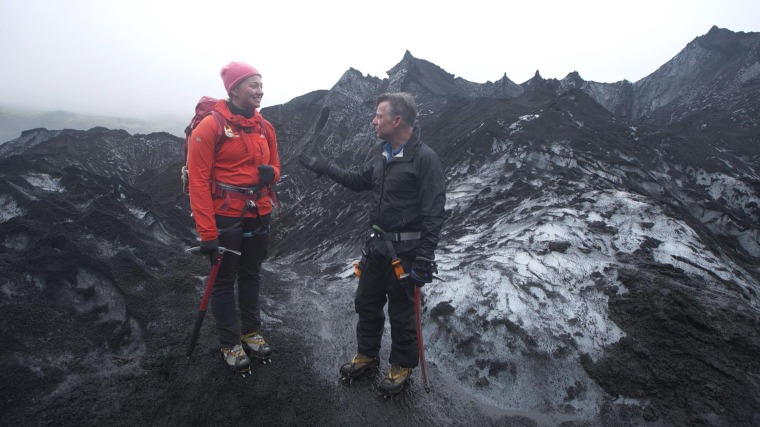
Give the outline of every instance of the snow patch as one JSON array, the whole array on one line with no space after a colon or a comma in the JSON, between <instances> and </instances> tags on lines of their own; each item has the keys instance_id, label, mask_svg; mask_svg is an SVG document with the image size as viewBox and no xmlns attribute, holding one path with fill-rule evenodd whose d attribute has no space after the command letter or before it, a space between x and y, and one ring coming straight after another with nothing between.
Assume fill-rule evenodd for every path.
<instances>
[{"instance_id":1,"label":"snow patch","mask_svg":"<svg viewBox=\"0 0 760 427\"><path fill-rule=\"evenodd\" d=\"M35 174L29 174L23 178L33 186L46 191L58 192L62 192L65 190L60 184L61 178L54 178L46 174L39 173Z\"/></svg>"},{"instance_id":2,"label":"snow patch","mask_svg":"<svg viewBox=\"0 0 760 427\"><path fill-rule=\"evenodd\" d=\"M737 78L740 84L744 85L751 80L756 79L760 77L760 61L756 61L750 66L744 69L738 74Z\"/></svg>"},{"instance_id":3,"label":"snow patch","mask_svg":"<svg viewBox=\"0 0 760 427\"><path fill-rule=\"evenodd\" d=\"M26 214L25 210L18 206L16 202L12 197L4 195L0 195L0 223L5 222L15 217L22 216Z\"/></svg>"},{"instance_id":4,"label":"snow patch","mask_svg":"<svg viewBox=\"0 0 760 427\"><path fill-rule=\"evenodd\" d=\"M512 143L508 140L501 140L494 137L492 145L492 154L499 154L507 152Z\"/></svg>"},{"instance_id":5,"label":"snow patch","mask_svg":"<svg viewBox=\"0 0 760 427\"><path fill-rule=\"evenodd\" d=\"M522 130L524 123L529 122L538 118L539 118L539 114L533 114L531 115L524 115L520 117L517 122L512 123L509 127L510 131L510 135L520 132Z\"/></svg>"},{"instance_id":6,"label":"snow patch","mask_svg":"<svg viewBox=\"0 0 760 427\"><path fill-rule=\"evenodd\" d=\"M743 211L752 217L756 220L760 220L760 218L757 213L757 207L760 206L760 198L749 185L733 177L720 173L709 173L701 169L694 173L694 178L697 184L706 186L708 194L715 200L723 200L726 205L734 209Z\"/></svg>"},{"instance_id":7,"label":"snow patch","mask_svg":"<svg viewBox=\"0 0 760 427\"><path fill-rule=\"evenodd\" d=\"M128 207L128 210L137 218L141 220L144 219L148 211L134 207Z\"/></svg>"}]
</instances>

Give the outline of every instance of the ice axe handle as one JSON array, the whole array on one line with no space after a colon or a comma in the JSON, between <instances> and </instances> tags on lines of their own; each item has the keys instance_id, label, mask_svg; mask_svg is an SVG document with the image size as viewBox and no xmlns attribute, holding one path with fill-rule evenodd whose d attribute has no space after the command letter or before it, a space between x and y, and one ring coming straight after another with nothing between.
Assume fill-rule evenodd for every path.
<instances>
[{"instance_id":1,"label":"ice axe handle","mask_svg":"<svg viewBox=\"0 0 760 427\"><path fill-rule=\"evenodd\" d=\"M194 324L193 331L188 348L186 353L186 357L190 358L196 345L196 344L203 321L205 317L206 312L204 309L203 311L199 311Z\"/></svg>"},{"instance_id":2,"label":"ice axe handle","mask_svg":"<svg viewBox=\"0 0 760 427\"><path fill-rule=\"evenodd\" d=\"M200 303L199 309L193 329L190 341L186 355L189 358L192 354L198 338L199 334L206 312L210 298L221 262L225 251L227 251L220 247L220 249L207 280L207 281L203 296ZM237 251L228 250L234 253Z\"/></svg>"},{"instance_id":3,"label":"ice axe handle","mask_svg":"<svg viewBox=\"0 0 760 427\"><path fill-rule=\"evenodd\" d=\"M426 362L424 347L423 334L421 323L421 307L420 288L415 286L414 293L415 315L416 321L417 337L418 351L421 368L423 384L425 391L429 394L430 392L430 388L427 377Z\"/></svg>"}]
</instances>

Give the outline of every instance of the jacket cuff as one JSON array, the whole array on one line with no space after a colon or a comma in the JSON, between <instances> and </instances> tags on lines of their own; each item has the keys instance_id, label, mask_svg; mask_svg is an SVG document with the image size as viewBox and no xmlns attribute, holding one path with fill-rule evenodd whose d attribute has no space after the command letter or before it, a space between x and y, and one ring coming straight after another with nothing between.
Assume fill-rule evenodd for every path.
<instances>
[{"instance_id":1,"label":"jacket cuff","mask_svg":"<svg viewBox=\"0 0 760 427\"><path fill-rule=\"evenodd\" d=\"M331 163L330 163L326 172L326 175L332 179L337 180L341 175L341 169L335 165Z\"/></svg>"}]
</instances>

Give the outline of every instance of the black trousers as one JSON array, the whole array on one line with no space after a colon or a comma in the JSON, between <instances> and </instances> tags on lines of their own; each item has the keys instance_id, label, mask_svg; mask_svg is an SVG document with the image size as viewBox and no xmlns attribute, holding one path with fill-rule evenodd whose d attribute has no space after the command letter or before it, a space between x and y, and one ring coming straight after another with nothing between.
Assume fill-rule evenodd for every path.
<instances>
[{"instance_id":1,"label":"black trousers","mask_svg":"<svg viewBox=\"0 0 760 427\"><path fill-rule=\"evenodd\" d=\"M355 310L359 317L356 329L356 333L359 353L378 358L385 322L384 307L387 301L391 330L391 350L388 362L412 369L418 365L418 357L416 322L414 308L414 285L401 285L397 279L388 257L370 254L363 268L355 298Z\"/></svg>"},{"instance_id":2,"label":"black trousers","mask_svg":"<svg viewBox=\"0 0 760 427\"><path fill-rule=\"evenodd\" d=\"M258 331L261 326L261 320L259 299L261 266L267 254L270 224L270 214L259 218L244 218L216 216L217 227L220 231L219 244L225 248L240 251L242 255L238 256L229 252L224 254L213 289L210 304L215 319L221 347L231 347L239 343L242 335ZM240 318L239 323L235 307L235 281L238 283L237 296Z\"/></svg>"}]
</instances>

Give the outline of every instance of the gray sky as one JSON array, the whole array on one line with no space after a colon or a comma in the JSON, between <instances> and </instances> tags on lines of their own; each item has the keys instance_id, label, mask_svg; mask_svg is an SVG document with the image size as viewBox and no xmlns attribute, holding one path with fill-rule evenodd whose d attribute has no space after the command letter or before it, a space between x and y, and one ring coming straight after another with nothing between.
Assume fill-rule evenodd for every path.
<instances>
[{"instance_id":1,"label":"gray sky","mask_svg":"<svg viewBox=\"0 0 760 427\"><path fill-rule=\"evenodd\" d=\"M264 106L280 104L314 90L331 88L349 67L383 79L408 49L417 58L428 60L454 75L476 83L499 80L505 73L513 82L523 83L538 70L544 78L561 78L576 70L585 79L599 82L636 81L655 71L695 38L708 32L713 24L733 31L760 32L760 0L749 0L525 1L471 0L463 2L388 0L365 2L358 0L288 1L234 0L181 1L137 0L0 0L0 104L22 105L92 114L140 117L163 114L188 117L201 95L225 96L218 70L230 60L247 62L261 70L265 87Z\"/></svg>"}]
</instances>

